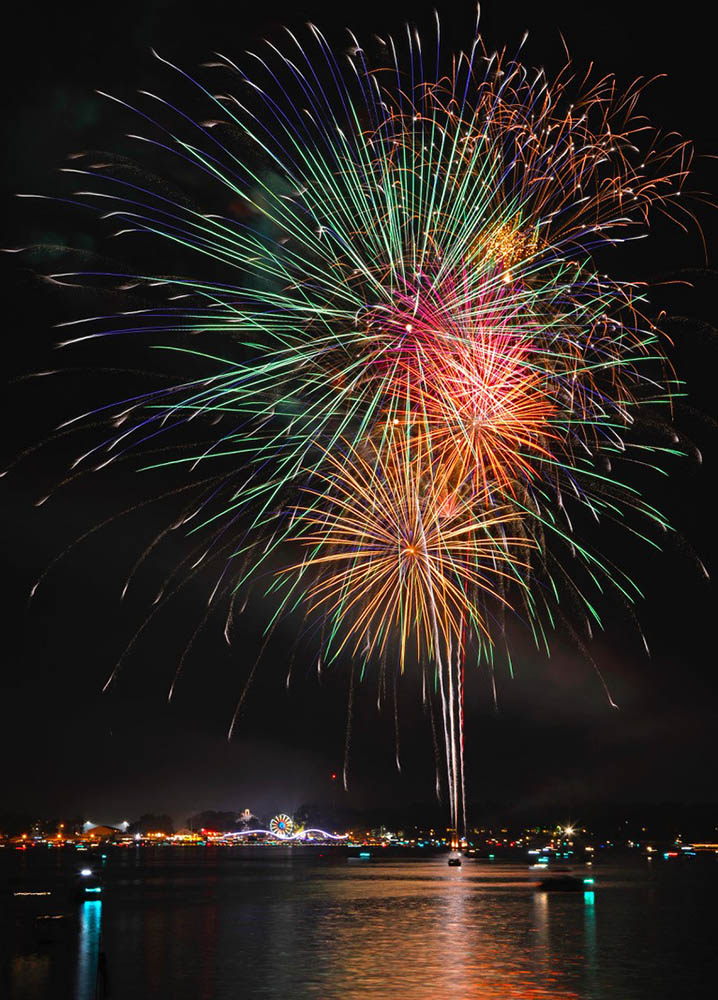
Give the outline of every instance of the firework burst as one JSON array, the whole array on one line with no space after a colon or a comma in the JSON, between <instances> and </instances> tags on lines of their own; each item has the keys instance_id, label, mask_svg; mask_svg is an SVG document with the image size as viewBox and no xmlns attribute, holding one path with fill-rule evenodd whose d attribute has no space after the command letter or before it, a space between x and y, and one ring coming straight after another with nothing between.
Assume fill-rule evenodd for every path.
<instances>
[{"instance_id":1,"label":"firework burst","mask_svg":"<svg viewBox=\"0 0 718 1000\"><path fill-rule=\"evenodd\" d=\"M179 73L208 106L200 121L150 93L132 110L142 125L138 140L156 157L169 156L196 176L195 197L181 198L124 161L86 154L69 171L85 180L69 201L101 210L121 232L146 236L187 260L186 274L103 274L103 280L163 299L160 305L130 310L113 328L97 317L65 344L124 332L184 354L193 374L166 387L102 409L114 424L110 436L77 461L99 465L151 450L144 468L231 469L213 476L192 511L193 531L209 531L230 603L251 572L259 578L276 556L300 544L305 556L267 584L284 612L301 603L321 621L326 653L418 663L441 690L452 819L458 830L463 775L461 693L466 656L491 661L507 609L518 609L540 643L554 624L562 592L599 624L593 595L613 586L631 602L638 587L579 537L574 511L632 526L636 515L665 530L665 520L626 480L630 464L674 449L647 446L634 435L644 413L669 404L674 386L658 330L642 316L645 289L604 275L595 252L644 235L653 208L676 214L691 155L686 144L665 142L634 114L640 87L619 91L613 78L578 78L569 64L553 81L503 53L488 53L479 37L441 73L437 31L436 72L428 74L426 49L413 31L403 56L389 39L373 60L352 35L352 49L339 57L314 26L308 47L289 31L286 45L248 54L248 70L220 55L210 67L222 77L221 92ZM185 454L153 453L183 444L189 422L206 429L205 441Z\"/></svg>"},{"instance_id":2,"label":"firework burst","mask_svg":"<svg viewBox=\"0 0 718 1000\"><path fill-rule=\"evenodd\" d=\"M397 444L395 435L382 451L370 443L363 455L351 448L347 454L325 456L326 472L315 474L316 486L307 491L313 503L297 509L297 538L312 551L292 572L312 575L312 569L321 569L305 591L313 612L320 610L334 621L327 647L329 651L334 633L342 634L335 656L349 643L352 655L384 655L388 643L398 640L400 670L404 669L408 650L413 646L416 660L420 665L442 660L462 643L467 628L490 639L482 607L487 598L503 599L496 589L497 578L521 580L517 546L526 546L525 539L508 537L503 529L512 517L510 512L491 505L482 494L463 496L455 489L452 469L440 464L432 469L420 438L415 455L410 444Z\"/></svg>"}]
</instances>

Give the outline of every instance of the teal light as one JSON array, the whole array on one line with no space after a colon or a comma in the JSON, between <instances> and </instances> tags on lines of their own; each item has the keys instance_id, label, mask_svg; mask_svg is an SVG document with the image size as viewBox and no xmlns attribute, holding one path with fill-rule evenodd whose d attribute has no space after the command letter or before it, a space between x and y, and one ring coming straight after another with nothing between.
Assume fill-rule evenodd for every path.
<instances>
[{"instance_id":1,"label":"teal light","mask_svg":"<svg viewBox=\"0 0 718 1000\"><path fill-rule=\"evenodd\" d=\"M595 895L592 890L584 891L584 901L586 905L591 906L595 905Z\"/></svg>"},{"instance_id":2,"label":"teal light","mask_svg":"<svg viewBox=\"0 0 718 1000\"><path fill-rule=\"evenodd\" d=\"M594 884L594 878L584 878L582 883L586 885L590 885Z\"/></svg>"},{"instance_id":3,"label":"teal light","mask_svg":"<svg viewBox=\"0 0 718 1000\"><path fill-rule=\"evenodd\" d=\"M94 887L92 888L86 888L85 892L88 893L98 893L102 891L101 887Z\"/></svg>"}]
</instances>

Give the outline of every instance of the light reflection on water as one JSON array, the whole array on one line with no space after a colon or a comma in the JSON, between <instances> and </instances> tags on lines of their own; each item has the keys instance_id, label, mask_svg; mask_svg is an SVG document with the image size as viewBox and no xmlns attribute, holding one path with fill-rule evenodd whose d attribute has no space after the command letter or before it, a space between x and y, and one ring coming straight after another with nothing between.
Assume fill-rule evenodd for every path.
<instances>
[{"instance_id":1,"label":"light reflection on water","mask_svg":"<svg viewBox=\"0 0 718 1000\"><path fill-rule=\"evenodd\" d=\"M51 973L51 960L49 955L32 953L12 956L9 963L9 971L10 994L13 1000L34 1000L34 998L47 996Z\"/></svg>"},{"instance_id":2,"label":"light reflection on water","mask_svg":"<svg viewBox=\"0 0 718 1000\"><path fill-rule=\"evenodd\" d=\"M409 861L384 859L363 864L252 857L230 852L197 854L161 851L154 854L114 854L107 871L106 903L84 903L77 931L76 1000L82 1000L97 959L101 913L112 1000L171 997L175 1000L220 1000L283 997L354 1000L442 1000L449 997L459 1000L673 1000L713 996L703 973L713 948L709 906L718 871L715 864L654 872L645 865L597 870L595 891L544 894L534 889L535 878L522 867L466 860L461 868L448 868L445 857ZM12 998L24 996L19 976ZM39 1000L61 993L32 993Z\"/></svg>"},{"instance_id":3,"label":"light reflection on water","mask_svg":"<svg viewBox=\"0 0 718 1000\"><path fill-rule=\"evenodd\" d=\"M597 983L596 945L595 890L586 890L584 894L584 916L585 966L587 991L589 995L597 995L598 981Z\"/></svg>"},{"instance_id":4,"label":"light reflection on water","mask_svg":"<svg viewBox=\"0 0 718 1000\"><path fill-rule=\"evenodd\" d=\"M102 912L102 902L99 900L83 901L80 905L80 922L78 940L77 966L75 996L76 1000L94 1000L98 976L98 968Z\"/></svg>"},{"instance_id":5,"label":"light reflection on water","mask_svg":"<svg viewBox=\"0 0 718 1000\"><path fill-rule=\"evenodd\" d=\"M325 928L331 959L329 966L333 978L339 968L345 987L341 995L348 997L385 997L390 983L393 996L482 998L523 998L576 997L577 993L553 975L548 939L547 898L515 894L513 886L482 892L476 882L467 878L427 887L424 880L405 884L380 901L372 899L345 912L339 922ZM539 926L537 935L529 933L526 917L537 907ZM315 984L315 995L325 995L332 982L328 977Z\"/></svg>"}]
</instances>

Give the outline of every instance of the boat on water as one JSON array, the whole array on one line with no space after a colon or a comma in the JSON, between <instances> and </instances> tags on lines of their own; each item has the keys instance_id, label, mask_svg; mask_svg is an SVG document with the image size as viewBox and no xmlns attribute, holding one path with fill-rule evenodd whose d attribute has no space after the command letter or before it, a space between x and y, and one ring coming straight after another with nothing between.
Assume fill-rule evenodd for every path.
<instances>
[{"instance_id":1,"label":"boat on water","mask_svg":"<svg viewBox=\"0 0 718 1000\"><path fill-rule=\"evenodd\" d=\"M556 873L540 880L537 886L538 891L575 892L582 892L588 890L592 890L594 881L592 878L587 879L568 873Z\"/></svg>"},{"instance_id":2,"label":"boat on water","mask_svg":"<svg viewBox=\"0 0 718 1000\"><path fill-rule=\"evenodd\" d=\"M462 862L461 857L457 855L458 856L453 856L448 858L448 866L455 867L461 866Z\"/></svg>"},{"instance_id":3,"label":"boat on water","mask_svg":"<svg viewBox=\"0 0 718 1000\"><path fill-rule=\"evenodd\" d=\"M101 877L94 869L88 868L82 868L75 877L72 894L73 898L79 901L94 900L98 900L102 898L103 886Z\"/></svg>"}]
</instances>

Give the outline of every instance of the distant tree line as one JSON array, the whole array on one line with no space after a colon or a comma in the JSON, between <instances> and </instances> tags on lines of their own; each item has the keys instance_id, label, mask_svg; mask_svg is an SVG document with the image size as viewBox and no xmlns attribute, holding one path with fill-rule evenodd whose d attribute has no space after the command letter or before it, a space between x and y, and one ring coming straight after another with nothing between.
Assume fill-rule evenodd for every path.
<instances>
[{"instance_id":1,"label":"distant tree line","mask_svg":"<svg viewBox=\"0 0 718 1000\"><path fill-rule=\"evenodd\" d=\"M0 815L0 834L9 837L14 837L26 833L36 833L43 837L50 837L56 835L60 830L66 837L81 833L84 820L83 816L66 816L40 817L31 814L18 812L8 812Z\"/></svg>"},{"instance_id":2,"label":"distant tree line","mask_svg":"<svg viewBox=\"0 0 718 1000\"><path fill-rule=\"evenodd\" d=\"M172 818L166 814L154 814L148 813L142 815L139 819L130 824L127 832L130 834L138 833L144 835L154 832L162 832L172 835L175 831L174 824Z\"/></svg>"},{"instance_id":3,"label":"distant tree line","mask_svg":"<svg viewBox=\"0 0 718 1000\"><path fill-rule=\"evenodd\" d=\"M236 811L224 811L207 810L194 814L187 818L187 825L188 829L194 832L198 832L204 829L222 831L235 831L241 829L241 824L238 819L238 815Z\"/></svg>"},{"instance_id":4,"label":"distant tree line","mask_svg":"<svg viewBox=\"0 0 718 1000\"><path fill-rule=\"evenodd\" d=\"M573 821L593 835L617 841L653 839L671 840L680 834L684 840L718 841L718 803L559 803L548 806L522 808L520 803L509 807L484 802L467 807L470 828L494 828L509 827L513 830L554 827L558 824ZM446 811L440 804L435 802L357 810L319 803L305 803L293 812L295 825L332 830L370 830L382 826L391 831L447 827ZM59 831L67 838L82 833L85 816L40 816L18 811L0 812L0 835L6 837L35 833L43 837L54 837ZM244 818L238 811L206 810L188 817L186 826L191 830L241 831L248 825L266 828L272 816ZM128 833L175 832L175 827L171 815L159 812L143 814L129 826Z\"/></svg>"}]
</instances>

